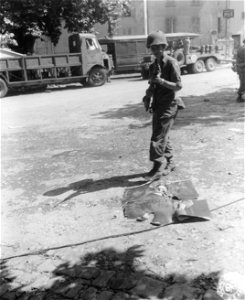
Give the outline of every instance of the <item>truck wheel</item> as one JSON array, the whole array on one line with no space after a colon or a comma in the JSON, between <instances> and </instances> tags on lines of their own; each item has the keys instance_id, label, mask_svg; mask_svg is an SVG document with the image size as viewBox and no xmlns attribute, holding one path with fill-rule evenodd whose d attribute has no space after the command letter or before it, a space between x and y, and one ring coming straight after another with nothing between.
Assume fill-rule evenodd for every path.
<instances>
[{"instance_id":1,"label":"truck wheel","mask_svg":"<svg viewBox=\"0 0 245 300\"><path fill-rule=\"evenodd\" d=\"M185 63L185 56L182 49L178 49L174 52L173 56L177 61L180 67L181 66Z\"/></svg>"},{"instance_id":2,"label":"truck wheel","mask_svg":"<svg viewBox=\"0 0 245 300\"><path fill-rule=\"evenodd\" d=\"M5 81L1 78L0 79L0 98L1 98L5 97L8 92L8 87Z\"/></svg>"},{"instance_id":3,"label":"truck wheel","mask_svg":"<svg viewBox=\"0 0 245 300\"><path fill-rule=\"evenodd\" d=\"M88 86L88 83L87 78L82 78L80 82L84 87Z\"/></svg>"},{"instance_id":4,"label":"truck wheel","mask_svg":"<svg viewBox=\"0 0 245 300\"><path fill-rule=\"evenodd\" d=\"M196 61L192 66L192 73L199 73L203 72L205 68L205 64L204 64L203 60L200 60L200 59Z\"/></svg>"},{"instance_id":5,"label":"truck wheel","mask_svg":"<svg viewBox=\"0 0 245 300\"><path fill-rule=\"evenodd\" d=\"M213 58L208 58L205 63L206 70L209 72L214 71L216 68L216 60Z\"/></svg>"},{"instance_id":6,"label":"truck wheel","mask_svg":"<svg viewBox=\"0 0 245 300\"><path fill-rule=\"evenodd\" d=\"M93 87L97 86L101 86L105 84L107 77L106 70L100 67L96 67L91 70L89 75L88 82L89 86L93 86Z\"/></svg>"},{"instance_id":7,"label":"truck wheel","mask_svg":"<svg viewBox=\"0 0 245 300\"><path fill-rule=\"evenodd\" d=\"M149 78L149 71L144 69L141 69L141 75L142 79L146 80L147 79Z\"/></svg>"},{"instance_id":8,"label":"truck wheel","mask_svg":"<svg viewBox=\"0 0 245 300\"><path fill-rule=\"evenodd\" d=\"M47 84L42 85L38 86L34 89L37 91L43 92L44 91L47 89Z\"/></svg>"}]
</instances>

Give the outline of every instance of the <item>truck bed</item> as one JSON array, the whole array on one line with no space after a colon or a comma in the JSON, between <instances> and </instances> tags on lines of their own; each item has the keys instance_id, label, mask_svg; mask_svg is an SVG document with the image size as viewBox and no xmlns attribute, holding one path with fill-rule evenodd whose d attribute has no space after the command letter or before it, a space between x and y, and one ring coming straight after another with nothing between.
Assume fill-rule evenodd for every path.
<instances>
[{"instance_id":1,"label":"truck bed","mask_svg":"<svg viewBox=\"0 0 245 300\"><path fill-rule=\"evenodd\" d=\"M21 82L25 85L29 85L35 82L39 83L40 82L48 84L48 83L57 82L68 82L71 77L74 82L74 77L80 78L84 77L83 73L82 64L82 57L81 53L73 53L71 54L60 54L50 55L32 56L28 56L4 58L0 58L0 69L1 73L6 79L9 85L19 85Z\"/></svg>"}]
</instances>

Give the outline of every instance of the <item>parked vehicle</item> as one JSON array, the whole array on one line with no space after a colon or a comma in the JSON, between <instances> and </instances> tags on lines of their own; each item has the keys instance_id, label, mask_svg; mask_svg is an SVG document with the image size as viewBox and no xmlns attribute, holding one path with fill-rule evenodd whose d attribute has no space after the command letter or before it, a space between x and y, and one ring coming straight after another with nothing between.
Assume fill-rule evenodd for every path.
<instances>
[{"instance_id":1,"label":"parked vehicle","mask_svg":"<svg viewBox=\"0 0 245 300\"><path fill-rule=\"evenodd\" d=\"M213 71L216 69L216 65L225 59L225 54L218 46L210 45L192 46L192 40L201 36L199 34L191 33L167 33L166 36L168 42L168 46L166 50L169 55L174 57L177 61L183 72L185 70L189 73L202 73L205 69L208 71ZM152 63L154 59L152 55L145 55L141 63L141 74L144 79L147 79L149 75L149 65Z\"/></svg>"},{"instance_id":2,"label":"parked vehicle","mask_svg":"<svg viewBox=\"0 0 245 300\"><path fill-rule=\"evenodd\" d=\"M99 39L99 42L104 50L105 50L107 54L112 55L113 62L114 66L114 73L135 72L141 72L141 62L144 56L151 54L146 47L146 35L137 36L131 35L133 36L116 36L109 38L103 38Z\"/></svg>"},{"instance_id":3,"label":"parked vehicle","mask_svg":"<svg viewBox=\"0 0 245 300\"><path fill-rule=\"evenodd\" d=\"M103 52L95 35L82 33L80 34L72 34L69 38L69 47L70 53L61 54L39 55L24 55L5 49L0 49L0 98L4 97L11 89L23 87L41 87L45 88L48 84L64 84L76 82L91 86L99 86L104 85L112 69L111 61L108 55Z\"/></svg>"}]
</instances>

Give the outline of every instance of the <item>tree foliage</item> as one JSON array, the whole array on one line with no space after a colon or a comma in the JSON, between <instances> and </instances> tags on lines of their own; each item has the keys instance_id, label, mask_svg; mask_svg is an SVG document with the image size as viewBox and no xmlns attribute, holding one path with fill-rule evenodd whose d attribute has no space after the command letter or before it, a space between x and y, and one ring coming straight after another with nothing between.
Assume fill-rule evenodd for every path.
<instances>
[{"instance_id":1,"label":"tree foliage","mask_svg":"<svg viewBox=\"0 0 245 300\"><path fill-rule=\"evenodd\" d=\"M43 34L49 36L54 44L57 44L61 31L61 23L64 19L68 31L87 32L91 31L95 23L110 23L113 19L118 19L121 15L126 14L129 7L130 0L0 0L0 5L1 9L0 14L0 34L2 35L12 33L14 36L19 46L19 51L26 52L33 46L35 39Z\"/></svg>"}]
</instances>

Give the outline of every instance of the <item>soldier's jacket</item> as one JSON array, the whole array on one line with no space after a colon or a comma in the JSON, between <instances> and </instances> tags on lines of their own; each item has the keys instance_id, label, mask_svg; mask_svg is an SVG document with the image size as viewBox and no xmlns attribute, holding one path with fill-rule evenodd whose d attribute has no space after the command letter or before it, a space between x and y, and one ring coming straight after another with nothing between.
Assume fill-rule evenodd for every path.
<instances>
[{"instance_id":1,"label":"soldier's jacket","mask_svg":"<svg viewBox=\"0 0 245 300\"><path fill-rule=\"evenodd\" d=\"M149 70L149 81L150 85L146 93L153 96L153 109L159 109L163 110L168 109L172 106L176 106L176 104L180 104L181 108L184 108L184 104L180 98L176 98L176 92L166 87L151 83L151 80L157 77L162 78L168 81L176 83L181 89L182 87L180 71L180 67L175 59L167 55L165 55L162 60L160 64L156 60L150 65Z\"/></svg>"}]
</instances>

